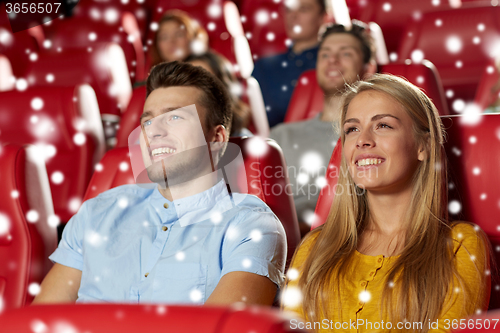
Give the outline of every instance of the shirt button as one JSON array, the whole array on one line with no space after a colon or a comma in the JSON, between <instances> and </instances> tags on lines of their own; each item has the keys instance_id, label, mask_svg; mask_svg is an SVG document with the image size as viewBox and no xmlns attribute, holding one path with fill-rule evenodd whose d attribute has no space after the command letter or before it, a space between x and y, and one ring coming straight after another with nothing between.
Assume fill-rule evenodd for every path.
<instances>
[{"instance_id":1,"label":"shirt button","mask_svg":"<svg viewBox=\"0 0 500 333\"><path fill-rule=\"evenodd\" d=\"M359 302L359 306L363 306L363 302Z\"/></svg>"},{"instance_id":2,"label":"shirt button","mask_svg":"<svg viewBox=\"0 0 500 333\"><path fill-rule=\"evenodd\" d=\"M374 272L370 272L370 274L368 275L373 276L374 274Z\"/></svg>"},{"instance_id":3,"label":"shirt button","mask_svg":"<svg viewBox=\"0 0 500 333\"><path fill-rule=\"evenodd\" d=\"M168 203L164 203L164 205L163 205L165 209L168 209L169 207Z\"/></svg>"},{"instance_id":4,"label":"shirt button","mask_svg":"<svg viewBox=\"0 0 500 333\"><path fill-rule=\"evenodd\" d=\"M163 231L167 231L168 229L168 227L167 226L163 226L162 229Z\"/></svg>"},{"instance_id":5,"label":"shirt button","mask_svg":"<svg viewBox=\"0 0 500 333\"><path fill-rule=\"evenodd\" d=\"M148 277L149 273L147 273L146 272L145 277Z\"/></svg>"},{"instance_id":6,"label":"shirt button","mask_svg":"<svg viewBox=\"0 0 500 333\"><path fill-rule=\"evenodd\" d=\"M381 258L379 258L378 260L379 264L383 259Z\"/></svg>"},{"instance_id":7,"label":"shirt button","mask_svg":"<svg viewBox=\"0 0 500 333\"><path fill-rule=\"evenodd\" d=\"M366 286L366 282L362 282L361 285L362 287Z\"/></svg>"}]
</instances>

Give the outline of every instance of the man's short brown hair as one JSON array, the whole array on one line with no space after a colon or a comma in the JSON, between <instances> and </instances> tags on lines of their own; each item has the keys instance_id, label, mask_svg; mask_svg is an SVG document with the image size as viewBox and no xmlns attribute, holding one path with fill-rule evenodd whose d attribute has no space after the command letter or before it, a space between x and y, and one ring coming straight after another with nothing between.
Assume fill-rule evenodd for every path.
<instances>
[{"instance_id":1,"label":"man's short brown hair","mask_svg":"<svg viewBox=\"0 0 500 333\"><path fill-rule=\"evenodd\" d=\"M200 89L203 93L199 103L206 109L205 124L202 125L208 133L212 129L218 125L223 125L229 135L231 129L232 113L232 105L230 96L225 86L213 75L204 69L187 63L172 61L174 62L161 63L153 67L147 80L147 90L146 99L156 88L163 88L179 86L190 87L194 87Z\"/></svg>"}]
</instances>

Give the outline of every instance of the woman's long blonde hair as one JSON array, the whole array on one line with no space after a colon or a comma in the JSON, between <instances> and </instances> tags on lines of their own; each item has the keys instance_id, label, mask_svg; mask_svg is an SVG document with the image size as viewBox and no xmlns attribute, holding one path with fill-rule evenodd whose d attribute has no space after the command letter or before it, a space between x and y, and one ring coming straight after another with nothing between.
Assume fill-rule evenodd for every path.
<instances>
[{"instance_id":1,"label":"woman's long blonde hair","mask_svg":"<svg viewBox=\"0 0 500 333\"><path fill-rule=\"evenodd\" d=\"M410 205L404 220L405 231L403 247L389 273L381 302L381 308L394 320L427 323L438 318L455 275L460 284L461 280L453 263L453 242L451 236L451 226L448 222L446 190L447 180L445 158L443 146L444 134L443 126L436 108L429 98L419 89L403 79L390 75L377 74L365 81L361 81L350 88L346 93L340 117L340 125L344 122L350 102L359 94L365 91L373 91L382 92L402 105L413 121L413 134L418 144L423 144L427 151L427 158L420 163L413 177L413 190ZM302 243L311 237L317 238L300 270L299 286L303 296L303 310L308 320L317 321L321 318L331 318L328 305L331 299L340 301L340 291L359 241L359 237L366 226L370 215L366 194L357 187L349 173L346 159L342 156L338 183L344 190L336 195L325 224L311 232ZM341 141L344 146L345 134L341 129Z\"/></svg>"}]
</instances>

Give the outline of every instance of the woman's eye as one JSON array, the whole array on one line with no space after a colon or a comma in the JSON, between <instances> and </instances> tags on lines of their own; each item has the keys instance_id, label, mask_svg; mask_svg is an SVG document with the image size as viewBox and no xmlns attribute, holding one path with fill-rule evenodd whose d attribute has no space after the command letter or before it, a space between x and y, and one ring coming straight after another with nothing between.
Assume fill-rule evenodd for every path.
<instances>
[{"instance_id":1,"label":"woman's eye","mask_svg":"<svg viewBox=\"0 0 500 333\"><path fill-rule=\"evenodd\" d=\"M345 132L346 135L356 130L356 128L354 127L350 127L346 129Z\"/></svg>"},{"instance_id":2,"label":"woman's eye","mask_svg":"<svg viewBox=\"0 0 500 333\"><path fill-rule=\"evenodd\" d=\"M378 128L388 128L392 129L392 127L385 123L380 123L378 126Z\"/></svg>"}]
</instances>

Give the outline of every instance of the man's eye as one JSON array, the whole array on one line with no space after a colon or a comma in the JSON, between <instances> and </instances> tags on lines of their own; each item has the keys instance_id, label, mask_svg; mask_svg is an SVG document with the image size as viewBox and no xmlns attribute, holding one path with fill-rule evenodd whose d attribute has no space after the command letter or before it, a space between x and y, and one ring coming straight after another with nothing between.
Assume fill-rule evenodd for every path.
<instances>
[{"instance_id":1,"label":"man's eye","mask_svg":"<svg viewBox=\"0 0 500 333\"><path fill-rule=\"evenodd\" d=\"M143 125L144 127L148 126L152 124L152 121L150 120L148 120L144 122Z\"/></svg>"},{"instance_id":2,"label":"man's eye","mask_svg":"<svg viewBox=\"0 0 500 333\"><path fill-rule=\"evenodd\" d=\"M176 120L183 119L183 118L177 115L172 115L170 119L171 120Z\"/></svg>"}]
</instances>

